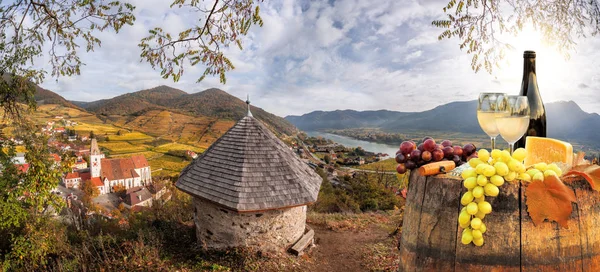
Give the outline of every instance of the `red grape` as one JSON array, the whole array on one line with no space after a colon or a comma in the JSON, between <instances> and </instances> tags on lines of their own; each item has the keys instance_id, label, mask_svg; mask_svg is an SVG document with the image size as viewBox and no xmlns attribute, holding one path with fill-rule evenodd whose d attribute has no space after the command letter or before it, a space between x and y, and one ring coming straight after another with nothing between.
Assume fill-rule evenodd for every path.
<instances>
[{"instance_id":1,"label":"red grape","mask_svg":"<svg viewBox=\"0 0 600 272\"><path fill-rule=\"evenodd\" d=\"M453 150L454 155L461 156L463 155L463 150L461 146L454 146L453 148L454 152Z\"/></svg>"},{"instance_id":2,"label":"red grape","mask_svg":"<svg viewBox=\"0 0 600 272\"><path fill-rule=\"evenodd\" d=\"M404 165L406 164L399 164L396 169L399 174L403 174L406 173L407 169L408 168Z\"/></svg>"},{"instance_id":3,"label":"red grape","mask_svg":"<svg viewBox=\"0 0 600 272\"><path fill-rule=\"evenodd\" d=\"M450 146L448 147L452 147L452 142L448 140L443 140L441 143L442 146L446 147Z\"/></svg>"},{"instance_id":4,"label":"red grape","mask_svg":"<svg viewBox=\"0 0 600 272\"><path fill-rule=\"evenodd\" d=\"M409 154L415 149L414 142L409 141L405 141L401 143L400 147L400 151L404 154Z\"/></svg>"},{"instance_id":5,"label":"red grape","mask_svg":"<svg viewBox=\"0 0 600 272\"><path fill-rule=\"evenodd\" d=\"M423 143L427 140L430 139L434 139L431 137L427 136L423 138L421 142Z\"/></svg>"},{"instance_id":6,"label":"red grape","mask_svg":"<svg viewBox=\"0 0 600 272\"><path fill-rule=\"evenodd\" d=\"M469 156L474 152L475 152L476 149L474 145L472 144L466 144L465 146L464 144L463 150L463 154L467 156Z\"/></svg>"},{"instance_id":7,"label":"red grape","mask_svg":"<svg viewBox=\"0 0 600 272\"><path fill-rule=\"evenodd\" d=\"M397 155L402 153L401 149L400 151L399 149L398 152L397 150L395 154Z\"/></svg>"},{"instance_id":8,"label":"red grape","mask_svg":"<svg viewBox=\"0 0 600 272\"><path fill-rule=\"evenodd\" d=\"M427 151L431 152L436 148L436 144L434 140L432 139L428 139L423 142L423 147L425 151Z\"/></svg>"},{"instance_id":9,"label":"red grape","mask_svg":"<svg viewBox=\"0 0 600 272\"><path fill-rule=\"evenodd\" d=\"M423 161L427 162L431 161L432 157L432 156L431 152L427 151L423 151L421 154L421 157Z\"/></svg>"},{"instance_id":10,"label":"red grape","mask_svg":"<svg viewBox=\"0 0 600 272\"><path fill-rule=\"evenodd\" d=\"M400 153L401 154L397 154L395 158L396 162L399 163L403 163L407 161L405 160L407 160L405 155Z\"/></svg>"},{"instance_id":11,"label":"red grape","mask_svg":"<svg viewBox=\"0 0 600 272\"><path fill-rule=\"evenodd\" d=\"M437 149L443 150L444 146L440 144L437 144L436 146L436 150Z\"/></svg>"},{"instance_id":12,"label":"red grape","mask_svg":"<svg viewBox=\"0 0 600 272\"><path fill-rule=\"evenodd\" d=\"M457 155L453 155L452 161L453 160L457 166L459 165L461 161L461 157Z\"/></svg>"},{"instance_id":13,"label":"red grape","mask_svg":"<svg viewBox=\"0 0 600 272\"><path fill-rule=\"evenodd\" d=\"M422 143L418 145L417 149L421 151L424 151L423 144L424 143Z\"/></svg>"},{"instance_id":14,"label":"red grape","mask_svg":"<svg viewBox=\"0 0 600 272\"><path fill-rule=\"evenodd\" d=\"M437 161L441 161L444 157L444 153L443 151L439 149L435 149L432 153L433 160L437 162Z\"/></svg>"},{"instance_id":15,"label":"red grape","mask_svg":"<svg viewBox=\"0 0 600 272\"><path fill-rule=\"evenodd\" d=\"M444 154L444 157L448 159L452 159L454 155L454 150L451 146L447 146L442 149L442 150Z\"/></svg>"},{"instance_id":16,"label":"red grape","mask_svg":"<svg viewBox=\"0 0 600 272\"><path fill-rule=\"evenodd\" d=\"M410 159L416 162L421 158L421 151L417 149L418 150L413 150L410 155Z\"/></svg>"},{"instance_id":17,"label":"red grape","mask_svg":"<svg viewBox=\"0 0 600 272\"><path fill-rule=\"evenodd\" d=\"M413 161L410 160L405 163L406 168L411 170L416 168L417 165L415 165L417 164Z\"/></svg>"},{"instance_id":18,"label":"red grape","mask_svg":"<svg viewBox=\"0 0 600 272\"><path fill-rule=\"evenodd\" d=\"M428 162L422 161L424 160L420 160L417 162L417 166L419 166L419 167L427 163Z\"/></svg>"},{"instance_id":19,"label":"red grape","mask_svg":"<svg viewBox=\"0 0 600 272\"><path fill-rule=\"evenodd\" d=\"M474 158L478 158L478 157L477 153L473 153L475 154L472 154L466 158L466 161L468 161Z\"/></svg>"}]
</instances>

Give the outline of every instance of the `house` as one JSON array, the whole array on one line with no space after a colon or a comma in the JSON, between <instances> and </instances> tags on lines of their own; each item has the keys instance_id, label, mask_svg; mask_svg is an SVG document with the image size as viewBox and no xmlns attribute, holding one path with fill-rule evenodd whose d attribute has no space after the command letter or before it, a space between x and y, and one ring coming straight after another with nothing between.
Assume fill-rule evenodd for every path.
<instances>
[{"instance_id":1,"label":"house","mask_svg":"<svg viewBox=\"0 0 600 272\"><path fill-rule=\"evenodd\" d=\"M73 142L71 141L75 141L77 140L77 136L75 135L71 135L69 136L68 137L68 141Z\"/></svg>"},{"instance_id":2,"label":"house","mask_svg":"<svg viewBox=\"0 0 600 272\"><path fill-rule=\"evenodd\" d=\"M50 159L54 161L54 166L56 167L60 167L61 161L62 161L60 156L59 155L55 153L51 153L50 155Z\"/></svg>"},{"instance_id":3,"label":"house","mask_svg":"<svg viewBox=\"0 0 600 272\"><path fill-rule=\"evenodd\" d=\"M186 153L186 155L192 158L192 159L196 159L198 155L197 154L196 152L189 150L187 150Z\"/></svg>"},{"instance_id":4,"label":"house","mask_svg":"<svg viewBox=\"0 0 600 272\"><path fill-rule=\"evenodd\" d=\"M152 206L153 198L152 194L147 188L142 186L134 187L127 190L126 195L124 201L124 206L129 209L137 206L150 207Z\"/></svg>"},{"instance_id":5,"label":"house","mask_svg":"<svg viewBox=\"0 0 600 272\"><path fill-rule=\"evenodd\" d=\"M107 192L105 189L104 183L102 181L99 177L93 177L89 179L93 186L98 189L100 195L108 193Z\"/></svg>"},{"instance_id":6,"label":"house","mask_svg":"<svg viewBox=\"0 0 600 272\"><path fill-rule=\"evenodd\" d=\"M54 133L65 133L65 131L66 131L64 127L58 127L60 128L56 128L54 129Z\"/></svg>"},{"instance_id":7,"label":"house","mask_svg":"<svg viewBox=\"0 0 600 272\"><path fill-rule=\"evenodd\" d=\"M337 159L337 154L332 148L329 152L331 160L332 161L338 160Z\"/></svg>"},{"instance_id":8,"label":"house","mask_svg":"<svg viewBox=\"0 0 600 272\"><path fill-rule=\"evenodd\" d=\"M81 157L78 157L75 163L72 167L74 169L78 170L82 170L88 168L88 165L86 160Z\"/></svg>"},{"instance_id":9,"label":"house","mask_svg":"<svg viewBox=\"0 0 600 272\"><path fill-rule=\"evenodd\" d=\"M14 158L13 156L12 162L15 164L26 164L25 153L20 152L15 154L17 155Z\"/></svg>"},{"instance_id":10,"label":"house","mask_svg":"<svg viewBox=\"0 0 600 272\"><path fill-rule=\"evenodd\" d=\"M82 179L79 172L72 172L67 174L66 174L64 178L63 179L63 183L66 188L72 188L79 189L81 185Z\"/></svg>"},{"instance_id":11,"label":"house","mask_svg":"<svg viewBox=\"0 0 600 272\"><path fill-rule=\"evenodd\" d=\"M25 164L16 164L18 171L20 171L22 173L27 173L27 172L30 167L31 166L27 163L23 163Z\"/></svg>"}]
</instances>

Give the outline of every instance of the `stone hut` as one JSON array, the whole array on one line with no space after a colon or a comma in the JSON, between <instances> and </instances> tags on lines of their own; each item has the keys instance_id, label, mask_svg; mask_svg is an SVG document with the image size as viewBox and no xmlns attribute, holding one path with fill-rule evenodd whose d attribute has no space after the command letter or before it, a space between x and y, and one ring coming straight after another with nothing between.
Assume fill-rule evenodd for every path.
<instances>
[{"instance_id":1,"label":"stone hut","mask_svg":"<svg viewBox=\"0 0 600 272\"><path fill-rule=\"evenodd\" d=\"M294 244L305 233L305 228L307 204L316 201L322 179L287 146L248 111L248 115L243 118L209 148L182 171L175 187L193 196L194 210L194 217L198 242L207 248L220 249L231 247L251 247L267 250L285 249Z\"/></svg>"}]
</instances>

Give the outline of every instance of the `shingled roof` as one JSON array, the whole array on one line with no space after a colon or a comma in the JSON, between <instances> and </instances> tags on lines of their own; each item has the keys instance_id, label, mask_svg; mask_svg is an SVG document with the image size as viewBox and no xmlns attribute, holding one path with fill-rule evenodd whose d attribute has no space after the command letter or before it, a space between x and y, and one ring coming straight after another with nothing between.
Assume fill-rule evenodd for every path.
<instances>
[{"instance_id":1,"label":"shingled roof","mask_svg":"<svg viewBox=\"0 0 600 272\"><path fill-rule=\"evenodd\" d=\"M245 212L267 210L298 206L316 201L322 178L303 162L278 138L258 121L251 116L246 116L220 138L207 150L184 169L181 173L176 185L179 189L192 195L209 201L234 211Z\"/></svg>"}]
</instances>

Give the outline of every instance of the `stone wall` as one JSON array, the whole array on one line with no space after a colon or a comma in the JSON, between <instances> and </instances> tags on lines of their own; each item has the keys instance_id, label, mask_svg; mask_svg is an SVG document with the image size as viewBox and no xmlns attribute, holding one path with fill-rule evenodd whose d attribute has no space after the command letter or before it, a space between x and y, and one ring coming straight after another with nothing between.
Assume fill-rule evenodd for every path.
<instances>
[{"instance_id":1,"label":"stone wall","mask_svg":"<svg viewBox=\"0 0 600 272\"><path fill-rule=\"evenodd\" d=\"M230 247L253 247L271 251L286 249L298 240L304 234L306 218L306 206L302 206L281 210L273 210L256 213L239 213L219 207L209 202L196 198L194 198L196 232L199 244L208 248L219 249Z\"/></svg>"}]
</instances>

